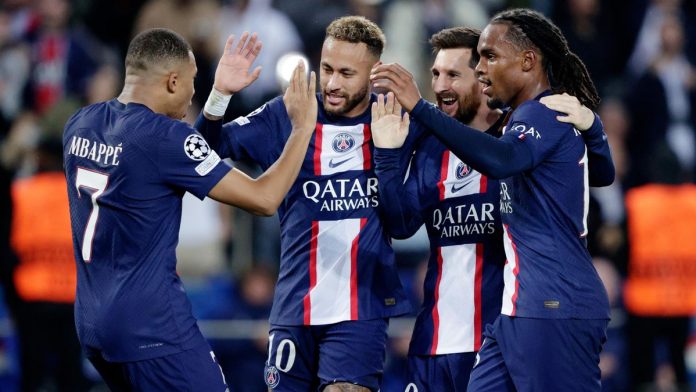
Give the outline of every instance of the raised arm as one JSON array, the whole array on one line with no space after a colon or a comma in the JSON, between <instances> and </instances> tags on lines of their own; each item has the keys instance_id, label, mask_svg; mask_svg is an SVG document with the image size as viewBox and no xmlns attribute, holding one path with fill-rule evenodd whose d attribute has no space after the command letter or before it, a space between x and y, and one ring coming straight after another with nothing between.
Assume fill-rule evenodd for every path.
<instances>
[{"instance_id":1,"label":"raised arm","mask_svg":"<svg viewBox=\"0 0 696 392\"><path fill-rule=\"evenodd\" d=\"M379 95L378 100L372 104L372 122L371 127L375 151L374 155L375 171L377 175L380 201L379 210L383 220L384 226L390 236L399 239L407 238L413 235L423 223L420 213L420 207L418 199L417 182L413 175L408 177L404 183L404 170L401 166L403 153L410 155L410 151L403 151L403 146L409 131L409 118L407 114L401 115L401 107L395 100L393 94L388 93L386 103L383 96Z\"/></svg>"},{"instance_id":2,"label":"raised arm","mask_svg":"<svg viewBox=\"0 0 696 392\"><path fill-rule=\"evenodd\" d=\"M308 145L316 125L317 111L317 101L315 97L316 85L316 74L311 72L309 84L307 82L304 65L301 61L293 74L291 82L284 95L283 100L292 124L292 131L278 160L273 164L258 178L254 179L235 169L229 172L210 192L208 196L218 201L237 206L256 214L270 216L275 212L296 179L307 151Z\"/></svg>"},{"instance_id":3,"label":"raised arm","mask_svg":"<svg viewBox=\"0 0 696 392\"><path fill-rule=\"evenodd\" d=\"M262 67L258 66L250 72L251 67L261 50L262 42L258 40L257 33L250 34L244 31L238 43L234 45L234 35L229 36L215 72L214 84L204 107L197 119L194 126L214 150L218 151L221 144L222 120L232 95L252 84L260 74Z\"/></svg>"},{"instance_id":4,"label":"raised arm","mask_svg":"<svg viewBox=\"0 0 696 392\"><path fill-rule=\"evenodd\" d=\"M540 102L551 109L566 114L563 116L557 116L558 121L569 123L573 124L575 128L580 131L588 150L589 185L595 187L609 186L613 183L615 176L615 169L606 135L604 131L602 122L598 116L588 108L582 105L576 97L564 93L556 95L547 96L540 99Z\"/></svg>"}]
</instances>

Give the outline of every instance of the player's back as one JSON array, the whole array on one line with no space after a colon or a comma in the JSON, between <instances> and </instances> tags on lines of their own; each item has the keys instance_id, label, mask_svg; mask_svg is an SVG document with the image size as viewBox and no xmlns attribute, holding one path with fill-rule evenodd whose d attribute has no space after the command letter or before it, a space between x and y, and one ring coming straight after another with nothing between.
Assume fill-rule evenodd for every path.
<instances>
[{"instance_id":1,"label":"player's back","mask_svg":"<svg viewBox=\"0 0 696 392\"><path fill-rule=\"evenodd\" d=\"M183 123L155 113L143 105L131 103L127 105L112 100L86 107L74 115L66 125L64 135L64 163L68 184L73 240L78 268L78 284L76 304L76 321L79 338L85 348L99 350L106 359L112 361L129 361L156 357L180 351L202 339L190 311L190 306L175 270L175 253L181 214L181 197L187 188L185 180L179 188L172 179L172 170L182 170L177 157L196 135Z\"/></svg>"}]
</instances>

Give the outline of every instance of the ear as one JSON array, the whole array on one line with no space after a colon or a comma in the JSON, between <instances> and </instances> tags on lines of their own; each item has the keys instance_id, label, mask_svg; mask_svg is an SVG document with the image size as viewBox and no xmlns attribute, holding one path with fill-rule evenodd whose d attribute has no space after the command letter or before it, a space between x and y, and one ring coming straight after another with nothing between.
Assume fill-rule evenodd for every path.
<instances>
[{"instance_id":1,"label":"ear","mask_svg":"<svg viewBox=\"0 0 696 392\"><path fill-rule=\"evenodd\" d=\"M526 50L521 53L521 64L523 72L528 72L533 69L534 69L538 62L539 58L536 52L532 50Z\"/></svg>"},{"instance_id":2,"label":"ear","mask_svg":"<svg viewBox=\"0 0 696 392\"><path fill-rule=\"evenodd\" d=\"M175 93L178 86L178 73L176 72L170 72L167 78L167 89L169 93Z\"/></svg>"}]
</instances>

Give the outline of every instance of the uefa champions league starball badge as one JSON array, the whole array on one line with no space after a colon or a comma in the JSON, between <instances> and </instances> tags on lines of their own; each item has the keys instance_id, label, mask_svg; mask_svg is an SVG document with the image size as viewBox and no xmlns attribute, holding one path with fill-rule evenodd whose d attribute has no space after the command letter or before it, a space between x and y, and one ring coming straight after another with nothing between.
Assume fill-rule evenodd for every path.
<instances>
[{"instance_id":1,"label":"uefa champions league starball badge","mask_svg":"<svg viewBox=\"0 0 696 392\"><path fill-rule=\"evenodd\" d=\"M187 137L184 143L184 150L187 156L191 159L197 161L201 161L210 156L211 150L206 141L200 135L192 134Z\"/></svg>"}]
</instances>

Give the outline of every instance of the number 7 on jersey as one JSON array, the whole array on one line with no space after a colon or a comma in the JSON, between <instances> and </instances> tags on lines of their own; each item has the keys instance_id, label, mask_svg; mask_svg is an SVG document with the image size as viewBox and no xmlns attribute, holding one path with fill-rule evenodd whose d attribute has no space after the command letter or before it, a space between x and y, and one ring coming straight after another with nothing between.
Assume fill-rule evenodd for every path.
<instances>
[{"instance_id":1,"label":"number 7 on jersey","mask_svg":"<svg viewBox=\"0 0 696 392\"><path fill-rule=\"evenodd\" d=\"M99 207L97 200L107 188L109 175L80 167L78 167L75 183L79 197L81 197L80 188L85 188L93 191L91 195L92 206L92 210L85 229L82 246L82 256L84 261L88 262L91 260L92 246L94 235L99 214Z\"/></svg>"}]
</instances>

